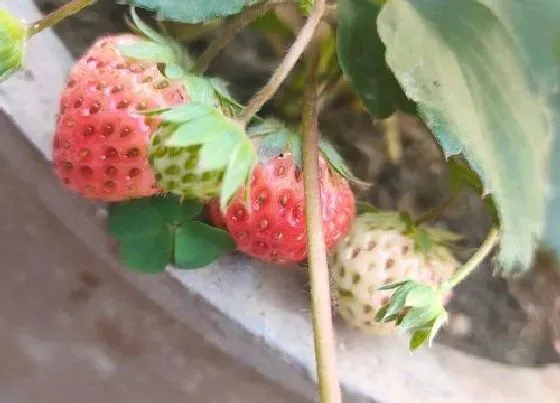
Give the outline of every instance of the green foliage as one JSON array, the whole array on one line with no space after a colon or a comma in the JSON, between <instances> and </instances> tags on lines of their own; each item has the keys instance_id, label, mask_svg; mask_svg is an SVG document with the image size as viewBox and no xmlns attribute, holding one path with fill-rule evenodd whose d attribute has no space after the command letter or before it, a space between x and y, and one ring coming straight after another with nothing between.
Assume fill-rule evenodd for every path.
<instances>
[{"instance_id":1,"label":"green foliage","mask_svg":"<svg viewBox=\"0 0 560 403\"><path fill-rule=\"evenodd\" d=\"M180 22L190 24L205 22L235 14L240 12L246 7L258 3L258 0L128 0L131 4L157 12L159 17L167 21Z\"/></svg>"},{"instance_id":2,"label":"green foliage","mask_svg":"<svg viewBox=\"0 0 560 403\"><path fill-rule=\"evenodd\" d=\"M381 308L378 312L375 319L379 322L387 322L394 321L400 331L412 333L409 345L410 350L413 351L425 344L431 345L440 328L446 323L448 315L444 307L442 295L441 291L431 286L410 280L406 280L390 284L380 288L380 290L395 290L392 295L388 303Z\"/></svg>"},{"instance_id":3,"label":"green foliage","mask_svg":"<svg viewBox=\"0 0 560 403\"><path fill-rule=\"evenodd\" d=\"M550 155L551 127L549 117L554 115L546 103L552 83L558 82L557 66L552 66L553 52L549 31L558 32L559 21L558 2L541 0L537 2L486 0L475 1L449 0L444 2L392 0L385 5L378 17L378 30L387 50L387 61L409 98L417 102L420 115L435 134L447 157L461 153L481 178L485 193L491 193L496 204L501 224L501 242L498 259L505 271L528 269L532 262L537 240L543 236L546 217L546 198L549 182L548 159ZM542 16L549 14L543 21L526 17L531 13ZM539 29L535 30L535 21L539 21ZM492 10L482 4L493 6Z\"/></svg>"},{"instance_id":4,"label":"green foliage","mask_svg":"<svg viewBox=\"0 0 560 403\"><path fill-rule=\"evenodd\" d=\"M121 203L110 204L108 224L110 234L118 241L120 260L130 269L145 273L155 273L163 271L168 264L175 264L178 268L189 269L200 268L206 266L223 255L235 250L235 244L229 237L227 232L209 226L196 220L202 209L202 205L196 201L188 200L181 201L175 196L157 196L151 198L139 199Z\"/></svg>"},{"instance_id":5,"label":"green foliage","mask_svg":"<svg viewBox=\"0 0 560 403\"><path fill-rule=\"evenodd\" d=\"M415 105L405 95L385 61L385 47L377 32L376 22L381 6L369 0L341 0L338 4L338 16L337 47L340 66L349 79L354 89L361 98L369 113L378 118L387 118L397 109L413 113L415 112Z\"/></svg>"},{"instance_id":6,"label":"green foliage","mask_svg":"<svg viewBox=\"0 0 560 403\"><path fill-rule=\"evenodd\" d=\"M23 60L27 34L26 26L23 21L4 9L0 8L0 82L4 80L23 67Z\"/></svg>"}]
</instances>

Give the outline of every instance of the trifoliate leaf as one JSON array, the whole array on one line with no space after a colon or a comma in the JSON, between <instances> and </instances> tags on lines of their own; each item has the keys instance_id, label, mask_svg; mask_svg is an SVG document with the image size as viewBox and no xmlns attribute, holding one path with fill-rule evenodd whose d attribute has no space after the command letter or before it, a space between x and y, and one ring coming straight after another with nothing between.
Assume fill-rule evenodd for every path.
<instances>
[{"instance_id":1,"label":"trifoliate leaf","mask_svg":"<svg viewBox=\"0 0 560 403\"><path fill-rule=\"evenodd\" d=\"M246 181L257 159L256 151L248 137L245 141L240 141L232 152L223 181L220 197L220 209L225 210L230 200Z\"/></svg>"},{"instance_id":2,"label":"trifoliate leaf","mask_svg":"<svg viewBox=\"0 0 560 403\"><path fill-rule=\"evenodd\" d=\"M376 25L381 6L369 0L339 0L338 5L338 18L337 41L338 55L341 68L360 97L370 114L377 118L388 118L397 108L414 114L415 110L414 103L407 98L392 73L387 66L385 59L385 46L379 37Z\"/></svg>"},{"instance_id":3,"label":"trifoliate leaf","mask_svg":"<svg viewBox=\"0 0 560 403\"><path fill-rule=\"evenodd\" d=\"M192 221L183 225L177 229L175 241L175 263L178 268L185 269L193 269L203 267L208 265L220 257L235 250L236 246L235 242L231 239L226 231L213 227L201 222Z\"/></svg>"},{"instance_id":4,"label":"trifoliate leaf","mask_svg":"<svg viewBox=\"0 0 560 403\"><path fill-rule=\"evenodd\" d=\"M165 45L150 41L140 41L134 42L117 44L119 51L128 57L139 60L151 61L161 63L176 63L176 58L172 49Z\"/></svg>"},{"instance_id":5,"label":"trifoliate leaf","mask_svg":"<svg viewBox=\"0 0 560 403\"><path fill-rule=\"evenodd\" d=\"M557 187L560 180L552 166L559 160L554 148L559 144L557 126L560 105L554 105L560 81L557 61L553 50L560 24L560 2L547 0L525 1L480 0L476 1L451 0L436 2L429 0L392 0L384 6L378 17L378 30L387 50L387 61L408 96L417 102L420 115L436 136L446 156L463 154L471 167L480 175L486 193L491 193L499 213L501 232L498 260L504 271L525 270L531 266L538 241L543 238L546 222L553 229L546 238L560 248L557 220L550 219L552 209L547 210L547 203L558 199L556 190L550 193L550 176L552 172Z\"/></svg>"},{"instance_id":6,"label":"trifoliate leaf","mask_svg":"<svg viewBox=\"0 0 560 403\"><path fill-rule=\"evenodd\" d=\"M129 0L131 4L152 10L157 12L159 18L169 21L180 22L190 24L204 22L231 15L236 14L242 11L244 7L257 3L259 0Z\"/></svg>"},{"instance_id":7,"label":"trifoliate leaf","mask_svg":"<svg viewBox=\"0 0 560 403\"><path fill-rule=\"evenodd\" d=\"M149 273L154 273L162 270L172 261L176 229L193 221L188 221L197 217L202 209L202 204L194 200L180 200L177 196L167 195L133 200L119 203L112 203L109 207L108 225L110 234L118 241L120 259L129 269Z\"/></svg>"},{"instance_id":8,"label":"trifoliate leaf","mask_svg":"<svg viewBox=\"0 0 560 403\"><path fill-rule=\"evenodd\" d=\"M128 239L120 242L119 247L119 260L128 268L137 271L147 273L155 273L163 271L171 261L173 249L173 233L166 228L158 231L152 231L150 234L146 233L142 236L138 236L133 239Z\"/></svg>"},{"instance_id":9,"label":"trifoliate leaf","mask_svg":"<svg viewBox=\"0 0 560 403\"><path fill-rule=\"evenodd\" d=\"M410 339L409 345L409 349L410 351L414 351L416 350L428 341L430 334L430 332L425 330L420 330L422 331L417 331L413 333L412 337Z\"/></svg>"},{"instance_id":10,"label":"trifoliate leaf","mask_svg":"<svg viewBox=\"0 0 560 403\"><path fill-rule=\"evenodd\" d=\"M27 31L25 23L20 19L6 10L0 8L0 82L4 80L23 67L23 61L25 48L27 37Z\"/></svg>"},{"instance_id":11,"label":"trifoliate leaf","mask_svg":"<svg viewBox=\"0 0 560 403\"><path fill-rule=\"evenodd\" d=\"M115 238L122 241L136 238L140 238L156 234L166 229L166 221L160 210L153 203L154 199L150 198L137 199L120 203L113 203L109 205L108 212L108 229L110 234Z\"/></svg>"}]
</instances>

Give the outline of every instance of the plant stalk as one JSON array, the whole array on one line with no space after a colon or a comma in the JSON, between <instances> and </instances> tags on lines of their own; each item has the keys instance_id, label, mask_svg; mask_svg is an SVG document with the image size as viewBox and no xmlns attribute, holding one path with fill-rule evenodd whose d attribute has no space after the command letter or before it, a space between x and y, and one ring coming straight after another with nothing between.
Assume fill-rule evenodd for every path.
<instances>
[{"instance_id":1,"label":"plant stalk","mask_svg":"<svg viewBox=\"0 0 560 403\"><path fill-rule=\"evenodd\" d=\"M469 276L474 269L486 258L497 244L499 240L499 232L498 228L492 228L489 232L485 240L481 246L473 255L453 276L449 281L445 282L441 288L443 293L445 293L453 288Z\"/></svg>"},{"instance_id":2,"label":"plant stalk","mask_svg":"<svg viewBox=\"0 0 560 403\"><path fill-rule=\"evenodd\" d=\"M445 199L439 203L429 210L420 215L415 221L414 224L416 226L420 226L420 225L433 220L437 218L449 207L454 203L455 199L454 197L450 197Z\"/></svg>"},{"instance_id":3,"label":"plant stalk","mask_svg":"<svg viewBox=\"0 0 560 403\"><path fill-rule=\"evenodd\" d=\"M277 6L285 2L285 0L268 0L257 4L246 9L243 13L230 17L225 24L220 30L219 35L208 46L198 59L193 69L193 73L202 74L207 70L210 64L219 53L233 40L235 36L249 24L256 19Z\"/></svg>"},{"instance_id":4,"label":"plant stalk","mask_svg":"<svg viewBox=\"0 0 560 403\"><path fill-rule=\"evenodd\" d=\"M320 403L341 403L341 394L336 364L336 357L335 338L331 313L330 280L324 236L322 217L322 203L320 190L319 167L319 142L317 96L317 68L318 56L315 48L311 46L308 50L309 56L307 83L304 101L303 130L303 163L305 208L307 228L308 258L311 294L316 368L318 377Z\"/></svg>"},{"instance_id":5,"label":"plant stalk","mask_svg":"<svg viewBox=\"0 0 560 403\"><path fill-rule=\"evenodd\" d=\"M244 127L246 125L268 100L272 98L282 83L286 78L295 65L297 61L306 49L314 34L317 27L320 23L325 12L325 0L315 0L312 11L306 21L288 52L271 77L264 87L255 94L249 101L247 106L238 118L238 120Z\"/></svg>"},{"instance_id":6,"label":"plant stalk","mask_svg":"<svg viewBox=\"0 0 560 403\"><path fill-rule=\"evenodd\" d=\"M79 12L83 9L94 4L98 0L74 0L48 14L41 19L29 25L27 33L28 37L30 37L44 30L57 24L63 20Z\"/></svg>"}]
</instances>

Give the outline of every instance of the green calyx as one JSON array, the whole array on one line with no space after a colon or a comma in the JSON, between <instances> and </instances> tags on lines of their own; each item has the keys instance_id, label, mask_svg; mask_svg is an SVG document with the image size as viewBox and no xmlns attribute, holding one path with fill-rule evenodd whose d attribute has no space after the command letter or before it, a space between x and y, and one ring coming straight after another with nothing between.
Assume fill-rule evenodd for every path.
<instances>
[{"instance_id":1,"label":"green calyx","mask_svg":"<svg viewBox=\"0 0 560 403\"><path fill-rule=\"evenodd\" d=\"M290 151L294 157L295 163L299 168L303 168L302 155L303 150L301 133L288 127L281 122L275 119L266 119L248 129L248 135L254 142L258 150L259 162L266 163L276 156ZM321 139L319 143L319 148L323 156L333 170L350 182L359 186L367 186L367 183L354 176L349 168L333 146L326 139Z\"/></svg>"},{"instance_id":2,"label":"green calyx","mask_svg":"<svg viewBox=\"0 0 560 403\"><path fill-rule=\"evenodd\" d=\"M256 151L242 127L222 113L221 109L215 106L212 96L205 101L198 97L198 102L194 101L177 107L158 112L158 117L162 123L152 138L148 148L149 154L149 161L156 174L156 180L166 191L185 197L192 197L205 202L218 197L223 211L235 193L247 182L250 172L256 161Z\"/></svg>"},{"instance_id":3,"label":"green calyx","mask_svg":"<svg viewBox=\"0 0 560 403\"><path fill-rule=\"evenodd\" d=\"M453 257L450 250L455 242L461 239L460 235L453 232L442 229L415 225L413 220L408 213L397 212L393 211L375 211L375 208L367 203L360 203L359 207L361 211L359 219L370 224L372 230L395 230L414 240L415 244L415 250L427 257L437 258L446 261L451 261Z\"/></svg>"},{"instance_id":4,"label":"green calyx","mask_svg":"<svg viewBox=\"0 0 560 403\"><path fill-rule=\"evenodd\" d=\"M120 261L129 269L144 273L157 273L163 271L167 265L171 264L180 269L194 269L204 267L235 249L235 243L229 236L227 232L210 226L197 220L203 206L197 200L183 200L171 195L139 199L118 203L114 203L109 206L108 227L110 234L118 243Z\"/></svg>"},{"instance_id":5,"label":"green calyx","mask_svg":"<svg viewBox=\"0 0 560 403\"><path fill-rule=\"evenodd\" d=\"M6 10L0 8L0 82L8 78L9 76L23 67L23 61L27 36L27 27L23 21Z\"/></svg>"},{"instance_id":6,"label":"green calyx","mask_svg":"<svg viewBox=\"0 0 560 403\"><path fill-rule=\"evenodd\" d=\"M144 40L135 42L117 45L120 52L131 59L154 62L161 66L161 71L164 76L171 80L177 80L185 78L186 72L192 68L193 63L183 46L169 37L158 32L149 26L139 18L135 11L134 7L130 7L130 17L127 18L127 22L132 31Z\"/></svg>"}]
</instances>

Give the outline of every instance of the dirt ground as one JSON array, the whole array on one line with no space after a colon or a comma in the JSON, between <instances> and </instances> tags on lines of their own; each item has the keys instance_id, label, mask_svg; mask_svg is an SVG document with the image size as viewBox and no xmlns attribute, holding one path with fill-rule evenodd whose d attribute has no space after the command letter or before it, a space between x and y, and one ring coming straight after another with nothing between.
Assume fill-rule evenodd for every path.
<instances>
[{"instance_id":1,"label":"dirt ground","mask_svg":"<svg viewBox=\"0 0 560 403\"><path fill-rule=\"evenodd\" d=\"M360 199L369 201L381 208L405 210L415 214L434 206L449 195L444 163L440 150L427 130L413 120L406 118L402 120L401 136L402 160L392 164L387 155L385 141L380 129L363 113L358 112L350 105L343 103L324 110L321 125L323 135L331 139L359 177L374 184L370 190L359 195ZM560 363L560 355L553 350L549 324L545 321L531 321L520 304L538 300L539 291L531 280L525 287L530 293L515 299L506 280L492 276L492 268L489 259L469 278L457 288L449 309L452 315L450 325L438 336L438 341L471 354L504 363L526 366L536 366ZM234 94L243 102L264 83L278 61L254 32L240 35L213 64L211 72L231 82ZM57 26L56 30L74 55L78 56L100 33L116 32L125 29L121 19L126 9L111 2L100 2L78 16ZM464 195L440 217L436 225L461 233L465 238L457 257L466 260L476 247L480 245L489 228L489 217L478 197L474 195ZM61 0L36 0L43 12L49 12ZM264 113L276 112L269 104ZM535 309L542 309L542 304L537 304Z\"/></svg>"}]
</instances>

